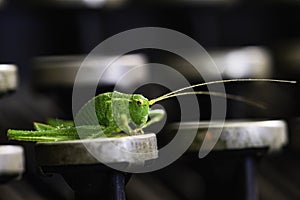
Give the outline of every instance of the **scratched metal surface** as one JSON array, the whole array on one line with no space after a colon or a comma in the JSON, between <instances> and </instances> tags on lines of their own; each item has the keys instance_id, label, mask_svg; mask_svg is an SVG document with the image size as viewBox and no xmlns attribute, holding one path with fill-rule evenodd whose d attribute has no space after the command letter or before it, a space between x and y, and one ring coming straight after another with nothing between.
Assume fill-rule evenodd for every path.
<instances>
[{"instance_id":1,"label":"scratched metal surface","mask_svg":"<svg viewBox=\"0 0 300 200\"><path fill-rule=\"evenodd\" d=\"M199 150L206 136L208 142L215 140L218 135L218 131L222 131L220 136L217 140L217 142L213 149L214 150L232 150L236 149L259 148L263 148L267 147L271 150L279 150L282 146L286 145L288 141L287 134L287 126L285 122L281 120L269 120L265 121L227 121L223 124L219 122L185 122L180 125L184 132L184 133L188 134L193 131L197 130L197 134L192 144L189 149L189 151L199 151ZM179 124L173 124L170 128L174 133L178 128ZM208 132L208 128L210 123L211 123L211 127Z\"/></svg>"},{"instance_id":2,"label":"scratched metal surface","mask_svg":"<svg viewBox=\"0 0 300 200\"><path fill-rule=\"evenodd\" d=\"M37 143L35 149L37 162L42 166L87 164L91 164L100 163L99 158L102 163L118 163L125 162L133 164L136 163L140 163L148 160L155 159L158 157L157 143L155 134L144 134L146 135L131 136L120 138L102 138L87 140L81 140L58 142L51 142Z\"/></svg>"}]
</instances>

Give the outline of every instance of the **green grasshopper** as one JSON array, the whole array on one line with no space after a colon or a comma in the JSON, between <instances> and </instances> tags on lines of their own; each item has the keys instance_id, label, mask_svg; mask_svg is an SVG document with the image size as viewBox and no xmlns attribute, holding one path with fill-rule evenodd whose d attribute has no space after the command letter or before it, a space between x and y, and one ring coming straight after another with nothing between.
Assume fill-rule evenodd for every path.
<instances>
[{"instance_id":1,"label":"green grasshopper","mask_svg":"<svg viewBox=\"0 0 300 200\"><path fill-rule=\"evenodd\" d=\"M187 92L182 92L182 91L193 88L212 84L232 82L243 81L262 81L288 83L297 83L294 81L267 79L230 79L197 84L179 89L151 100L149 100L140 94L126 94L115 91L101 94L98 95L86 103L79 111L76 115L74 119L80 119L80 126L75 126L74 121L57 120L51 119L47 121L47 124L38 123L34 123L35 131L17 130L8 130L8 135L9 139L14 140L45 142L72 140L89 138L89 139L101 137L119 137L125 135L131 135L144 134L143 129L163 119L165 112L161 109L153 110L149 107L160 101L170 98L179 96L195 94L198 95L209 95L218 96L240 101L260 107L264 107L262 105L239 96L214 92L201 91ZM96 125L90 122L91 111L95 111L98 120ZM79 139L77 132L84 133ZM134 125L134 129L131 128L130 124Z\"/></svg>"}]
</instances>

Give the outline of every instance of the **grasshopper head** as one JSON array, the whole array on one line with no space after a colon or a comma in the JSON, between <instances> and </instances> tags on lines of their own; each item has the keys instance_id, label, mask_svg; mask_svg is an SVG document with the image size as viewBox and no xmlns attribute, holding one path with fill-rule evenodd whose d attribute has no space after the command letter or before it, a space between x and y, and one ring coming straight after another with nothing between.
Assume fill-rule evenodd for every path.
<instances>
[{"instance_id":1,"label":"grasshopper head","mask_svg":"<svg viewBox=\"0 0 300 200\"><path fill-rule=\"evenodd\" d=\"M139 94L133 94L130 100L129 106L129 110L131 117L133 121L136 125L142 125L146 123L148 119L149 106L149 102L148 99L143 96Z\"/></svg>"}]
</instances>

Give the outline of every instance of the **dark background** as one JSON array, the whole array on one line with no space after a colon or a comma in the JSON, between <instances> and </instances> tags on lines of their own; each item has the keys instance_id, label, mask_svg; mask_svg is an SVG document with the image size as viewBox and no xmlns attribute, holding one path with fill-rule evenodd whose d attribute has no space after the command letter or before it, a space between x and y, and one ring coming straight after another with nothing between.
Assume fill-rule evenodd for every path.
<instances>
[{"instance_id":1,"label":"dark background","mask_svg":"<svg viewBox=\"0 0 300 200\"><path fill-rule=\"evenodd\" d=\"M196 3L179 1L175 3L171 1L127 1L122 5L113 7L108 5L103 7L93 8L82 6L53 4L39 1L22 1L12 0L6 2L0 9L0 63L9 63L18 65L19 75L19 87L15 93L4 96L1 100L0 107L0 143L7 143L6 130L10 128L21 129L32 129L32 121L45 121L48 117L68 118L72 116L67 106L71 106L70 98L71 87L64 90L57 88L50 91L37 89L34 83L34 77L32 72L33 58L40 56L80 54L87 54L97 45L107 38L123 31L134 28L151 26L168 28L179 31L193 38L207 49L230 48L236 48L250 46L263 46L269 50L272 56L273 68L272 78L299 80L300 76L300 62L286 62L282 57L282 52L292 44L297 44L300 40L300 1L248 1L244 0L236 1L219 1L222 3ZM202 175L198 171L198 164L190 165L179 161L169 167L156 173L137 176L128 188L128 199L175 199L199 199L205 197L212 199L222 197L224 192L224 198L234 198L234 193L222 188L222 182L216 184L215 190L206 190ZM261 110L236 103L229 102L228 113L228 118L242 119L246 118L285 119L289 124L299 116L300 112L298 105L299 95L299 89L298 85L293 86L279 85L269 87L252 85L233 85L229 84L226 90L256 99L260 99L266 102L270 107L266 110ZM299 156L296 150L288 145L282 154L263 159L261 170L258 176L259 185L262 199L299 199L300 193L294 188L299 188L300 180L298 176ZM25 146L29 159L27 163L27 172L21 182L11 184L10 187L26 199L72 199L72 192L58 176L51 179L40 178L34 165L33 144L26 144ZM220 155L221 161L207 161L209 168L202 169L225 181L224 185L229 183L233 185L238 184L239 180L238 176L240 168L235 164L236 170L228 171L232 166L224 161L224 156ZM149 51L142 52L147 54L151 62L162 62L167 57L174 56L164 52ZM204 192L211 193L220 191L220 196L208 195ZM204 111L204 120L210 114ZM263 176L265 171L272 174ZM234 163L233 158L225 156ZM206 106L207 101L201 103ZM219 172L222 167L225 171ZM212 178L213 182L219 179ZM0 199L6 199L0 195ZM229 176L223 177L224 173ZM291 69L291 65L296 67ZM178 180L173 178L178 176ZM30 198L25 198L27 194Z\"/></svg>"}]
</instances>

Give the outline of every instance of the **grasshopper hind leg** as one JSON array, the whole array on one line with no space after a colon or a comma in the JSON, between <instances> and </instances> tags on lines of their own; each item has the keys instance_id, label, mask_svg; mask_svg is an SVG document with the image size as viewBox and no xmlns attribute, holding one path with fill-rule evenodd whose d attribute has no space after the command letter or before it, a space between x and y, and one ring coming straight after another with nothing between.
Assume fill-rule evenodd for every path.
<instances>
[{"instance_id":1,"label":"grasshopper hind leg","mask_svg":"<svg viewBox=\"0 0 300 200\"><path fill-rule=\"evenodd\" d=\"M87 138L90 139L100 138L109 137L117 137L122 135L118 133L122 132L121 131L119 128L115 127L109 127L101 126L101 128L97 133L93 134ZM97 127L98 129L100 128L98 127Z\"/></svg>"}]
</instances>

